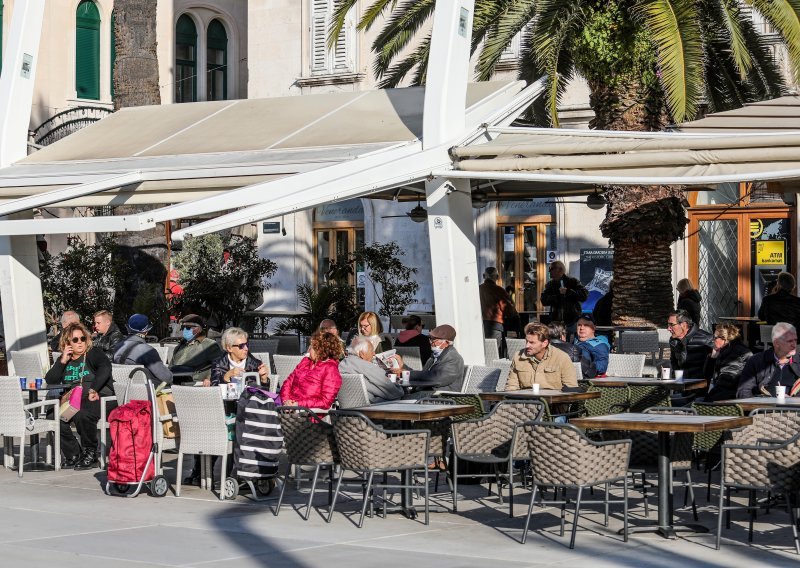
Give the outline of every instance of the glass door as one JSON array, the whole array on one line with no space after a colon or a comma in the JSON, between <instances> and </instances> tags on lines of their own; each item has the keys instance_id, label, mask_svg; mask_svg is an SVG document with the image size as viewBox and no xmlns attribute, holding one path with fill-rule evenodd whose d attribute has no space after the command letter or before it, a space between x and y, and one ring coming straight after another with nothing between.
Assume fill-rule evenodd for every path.
<instances>
[{"instance_id":1,"label":"glass door","mask_svg":"<svg viewBox=\"0 0 800 568\"><path fill-rule=\"evenodd\" d=\"M547 273L545 259L546 250L552 249L555 242L555 225L546 223L516 223L512 224L503 224L498 227L499 241L498 257L501 261L498 266L503 287L508 291L519 312L533 312L542 309L539 299L545 282Z\"/></svg>"},{"instance_id":2,"label":"glass door","mask_svg":"<svg viewBox=\"0 0 800 568\"><path fill-rule=\"evenodd\" d=\"M318 287L329 282L331 266L354 251L356 247L364 244L364 229L357 227L348 227L344 228L331 228L319 229L315 231L316 247L316 282ZM364 306L365 292L363 278L364 266L355 266L352 273L348 276L348 283L356 288L356 300L359 306Z\"/></svg>"}]
</instances>

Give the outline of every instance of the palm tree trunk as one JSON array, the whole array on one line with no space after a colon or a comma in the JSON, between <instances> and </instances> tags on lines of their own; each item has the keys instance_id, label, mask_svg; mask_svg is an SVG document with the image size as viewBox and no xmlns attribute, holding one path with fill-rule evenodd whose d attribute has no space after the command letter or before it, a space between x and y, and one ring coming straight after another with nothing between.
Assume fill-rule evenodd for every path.
<instances>
[{"instance_id":1,"label":"palm tree trunk","mask_svg":"<svg viewBox=\"0 0 800 568\"><path fill-rule=\"evenodd\" d=\"M137 106L161 104L159 85L159 73L157 55L156 20L157 2L150 0L114 0L114 36L116 55L113 73L114 91L114 109Z\"/></svg>"}]
</instances>

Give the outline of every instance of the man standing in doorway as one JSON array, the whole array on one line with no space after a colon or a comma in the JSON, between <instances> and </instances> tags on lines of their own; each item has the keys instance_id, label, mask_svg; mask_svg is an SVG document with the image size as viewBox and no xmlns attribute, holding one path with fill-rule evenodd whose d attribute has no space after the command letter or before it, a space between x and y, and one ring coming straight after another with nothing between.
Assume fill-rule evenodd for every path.
<instances>
[{"instance_id":1,"label":"man standing in doorway","mask_svg":"<svg viewBox=\"0 0 800 568\"><path fill-rule=\"evenodd\" d=\"M792 324L796 329L800 322L800 299L792 293L795 286L795 280L793 276L786 272L780 272L777 277L774 292L764 297L758 311L758 316L760 320L765 321L770 325L774 325L780 322L787 322Z\"/></svg>"},{"instance_id":2,"label":"man standing in doorway","mask_svg":"<svg viewBox=\"0 0 800 568\"><path fill-rule=\"evenodd\" d=\"M550 307L551 321L561 321L566 325L568 333L574 333L576 323L582 312L582 303L588 299L588 291L578 279L566 275L566 271L564 263L560 261L555 261L549 266L550 280L546 285L541 297L542 304Z\"/></svg>"},{"instance_id":3,"label":"man standing in doorway","mask_svg":"<svg viewBox=\"0 0 800 568\"><path fill-rule=\"evenodd\" d=\"M483 275L484 281L479 287L479 291L484 331L484 337L488 339L495 339L498 344L498 352L502 358L505 354L503 339L505 335L504 324L506 320L518 319L519 317L507 292L496 283L500 277L496 267L487 267Z\"/></svg>"}]
</instances>

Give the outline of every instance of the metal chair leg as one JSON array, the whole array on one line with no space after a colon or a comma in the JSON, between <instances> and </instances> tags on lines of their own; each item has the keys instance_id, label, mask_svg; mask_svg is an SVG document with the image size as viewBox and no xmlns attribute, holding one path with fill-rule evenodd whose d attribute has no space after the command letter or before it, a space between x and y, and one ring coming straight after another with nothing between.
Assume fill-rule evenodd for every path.
<instances>
[{"instance_id":1,"label":"metal chair leg","mask_svg":"<svg viewBox=\"0 0 800 568\"><path fill-rule=\"evenodd\" d=\"M344 471L345 470L341 469L338 476L335 490L334 491L333 499L331 503L326 521L327 523L331 522L335 506L336 501L337 501L343 476L344 476Z\"/></svg>"},{"instance_id":2,"label":"metal chair leg","mask_svg":"<svg viewBox=\"0 0 800 568\"><path fill-rule=\"evenodd\" d=\"M282 479L281 488L276 506L276 507L273 511L274 516L278 516L280 511L285 492L286 486L291 468L291 465L287 465L287 470Z\"/></svg>"},{"instance_id":3,"label":"metal chair leg","mask_svg":"<svg viewBox=\"0 0 800 568\"><path fill-rule=\"evenodd\" d=\"M624 490L623 503L623 522L624 542L628 542L628 532L629 534L628 525L628 479L626 474L623 481Z\"/></svg>"},{"instance_id":4,"label":"metal chair leg","mask_svg":"<svg viewBox=\"0 0 800 568\"><path fill-rule=\"evenodd\" d=\"M363 524L364 517L366 512L367 505L371 495L374 471L370 469L365 490L364 499L362 505L361 513L358 525L358 528L362 528Z\"/></svg>"},{"instance_id":5,"label":"metal chair leg","mask_svg":"<svg viewBox=\"0 0 800 568\"><path fill-rule=\"evenodd\" d=\"M604 501L604 507L605 511L604 518L604 526L608 528L609 518L609 485L610 484L606 483L604 489L605 494Z\"/></svg>"},{"instance_id":6,"label":"metal chair leg","mask_svg":"<svg viewBox=\"0 0 800 568\"><path fill-rule=\"evenodd\" d=\"M452 484L453 506L453 512L456 513L457 511L457 494L458 486L457 482L458 476L458 459L456 454L454 452L453 461L453 466Z\"/></svg>"},{"instance_id":7,"label":"metal chair leg","mask_svg":"<svg viewBox=\"0 0 800 568\"><path fill-rule=\"evenodd\" d=\"M579 485L578 489L575 508L573 524L570 543L570 549L574 549L574 545L576 536L576 532L579 518L581 496L583 487Z\"/></svg>"},{"instance_id":8,"label":"metal chair leg","mask_svg":"<svg viewBox=\"0 0 800 568\"><path fill-rule=\"evenodd\" d=\"M310 513L312 507L313 499L318 479L320 467L320 464L316 464L314 472L310 492L308 502L307 502L305 514L303 515L303 519L307 521L309 519Z\"/></svg>"},{"instance_id":9,"label":"metal chair leg","mask_svg":"<svg viewBox=\"0 0 800 568\"><path fill-rule=\"evenodd\" d=\"M538 487L532 480L532 488L531 497L528 509L528 513L525 522L521 544L525 544L526 542L529 525L532 514L534 504Z\"/></svg>"},{"instance_id":10,"label":"metal chair leg","mask_svg":"<svg viewBox=\"0 0 800 568\"><path fill-rule=\"evenodd\" d=\"M693 483L690 470L686 470L687 484L687 488L688 494L691 500L691 505L693 514L694 522L699 520L696 503L695 496L693 488Z\"/></svg>"}]
</instances>

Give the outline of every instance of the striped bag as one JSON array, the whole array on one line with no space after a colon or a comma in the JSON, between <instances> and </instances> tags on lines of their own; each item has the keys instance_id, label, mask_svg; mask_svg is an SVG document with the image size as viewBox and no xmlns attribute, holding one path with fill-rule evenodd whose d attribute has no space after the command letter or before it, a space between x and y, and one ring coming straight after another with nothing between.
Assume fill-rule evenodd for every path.
<instances>
[{"instance_id":1,"label":"striped bag","mask_svg":"<svg viewBox=\"0 0 800 568\"><path fill-rule=\"evenodd\" d=\"M274 394L257 387L247 387L238 401L236 419L236 442L234 446L234 457L235 475L243 481L270 478L277 475L279 460L283 444L283 437L274 399Z\"/></svg>"}]
</instances>

